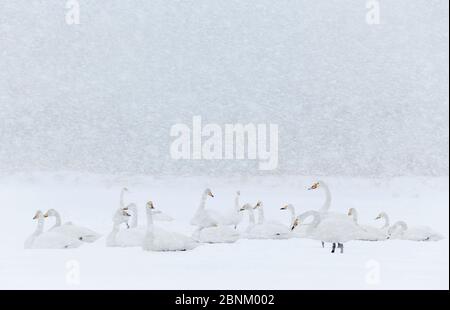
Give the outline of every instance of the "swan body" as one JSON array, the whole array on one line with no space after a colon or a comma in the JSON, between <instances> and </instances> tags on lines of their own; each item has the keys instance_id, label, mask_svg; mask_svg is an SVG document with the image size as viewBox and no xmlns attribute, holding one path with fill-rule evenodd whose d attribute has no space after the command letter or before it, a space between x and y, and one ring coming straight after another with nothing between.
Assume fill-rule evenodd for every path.
<instances>
[{"instance_id":1,"label":"swan body","mask_svg":"<svg viewBox=\"0 0 450 310\"><path fill-rule=\"evenodd\" d=\"M313 221L309 226L308 238L330 243L333 243L332 253L334 253L337 243L343 254L343 244L351 240L357 239L360 229L354 222L354 221L347 216L328 216L324 217L322 213L315 211L307 211L298 216L295 221L292 230L307 218L311 216L313 217Z\"/></svg>"},{"instance_id":2,"label":"swan body","mask_svg":"<svg viewBox=\"0 0 450 310\"><path fill-rule=\"evenodd\" d=\"M225 221L222 216L218 213L212 210L206 210L206 203L207 197L214 197L210 189L206 189L202 196L200 205L193 218L191 219L190 224L196 226L200 228L213 227L218 226Z\"/></svg>"},{"instance_id":3,"label":"swan body","mask_svg":"<svg viewBox=\"0 0 450 310\"><path fill-rule=\"evenodd\" d=\"M389 228L388 234L390 239L397 239L415 241L438 241L443 239L444 237L440 234L434 231L430 227L424 226L410 227L403 221L397 221L393 226Z\"/></svg>"},{"instance_id":4,"label":"swan body","mask_svg":"<svg viewBox=\"0 0 450 310\"><path fill-rule=\"evenodd\" d=\"M33 219L37 220L38 224L37 228L33 234L26 240L24 245L25 249L65 249L78 248L82 243L81 241L75 238L56 232L50 231L44 233L44 225L45 219L44 214L40 211L38 211Z\"/></svg>"},{"instance_id":5,"label":"swan body","mask_svg":"<svg viewBox=\"0 0 450 310\"><path fill-rule=\"evenodd\" d=\"M240 233L230 226L217 226L215 227L209 227L201 229L196 230L193 235L193 238L199 242L204 243L233 243L237 241L240 237Z\"/></svg>"},{"instance_id":6,"label":"swan body","mask_svg":"<svg viewBox=\"0 0 450 310\"><path fill-rule=\"evenodd\" d=\"M71 222L68 222L64 224L61 224L61 217L59 213L53 209L49 209L44 215L45 218L51 217L55 217L56 221L55 225L50 229L50 231L66 235L72 238L77 239L83 242L92 243L99 239L101 235L92 230L85 227L76 225Z\"/></svg>"},{"instance_id":7,"label":"swan body","mask_svg":"<svg viewBox=\"0 0 450 310\"><path fill-rule=\"evenodd\" d=\"M229 214L228 214L224 217L224 221L221 223L224 225L232 225L236 230L239 224L240 224L243 218L243 214L240 211L241 208L239 200L240 196L240 191L237 191L236 194L235 200L234 207Z\"/></svg>"},{"instance_id":8,"label":"swan body","mask_svg":"<svg viewBox=\"0 0 450 310\"><path fill-rule=\"evenodd\" d=\"M163 229L154 227L153 220L153 206L152 202L148 202L146 210L147 214L147 229L143 241L142 246L143 250L148 251L184 251L191 250L197 247L198 243L191 238L182 234L174 232L170 232Z\"/></svg>"},{"instance_id":9,"label":"swan body","mask_svg":"<svg viewBox=\"0 0 450 310\"><path fill-rule=\"evenodd\" d=\"M262 211L262 203L258 206L259 203L254 207L249 204L244 205L241 209L241 211L248 211L249 217L249 225L243 235L244 238L251 239L286 239L292 237L288 227L284 225L280 224L276 222L265 222L263 212L259 211L260 213L259 219L258 223L255 222L254 209L257 208L261 208Z\"/></svg>"},{"instance_id":10,"label":"swan body","mask_svg":"<svg viewBox=\"0 0 450 310\"><path fill-rule=\"evenodd\" d=\"M360 225L358 222L358 213L356 209L354 208L350 208L348 212L348 216L351 217L354 222L360 229L359 236L358 234L357 240L368 241L382 241L387 240L387 234L386 230L385 230L375 227L367 225Z\"/></svg>"}]
</instances>

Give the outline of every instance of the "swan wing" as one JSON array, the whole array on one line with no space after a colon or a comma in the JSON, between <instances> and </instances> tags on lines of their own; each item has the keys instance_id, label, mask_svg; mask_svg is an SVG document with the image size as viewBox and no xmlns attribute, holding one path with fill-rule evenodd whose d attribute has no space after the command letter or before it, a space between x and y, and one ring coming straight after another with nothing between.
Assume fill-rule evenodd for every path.
<instances>
[{"instance_id":1,"label":"swan wing","mask_svg":"<svg viewBox=\"0 0 450 310\"><path fill-rule=\"evenodd\" d=\"M51 231L59 233L64 234L72 238L78 239L81 241L90 243L94 242L99 239L101 235L90 229L70 223L71 224L64 224L64 225L53 228Z\"/></svg>"},{"instance_id":2,"label":"swan wing","mask_svg":"<svg viewBox=\"0 0 450 310\"><path fill-rule=\"evenodd\" d=\"M240 237L239 232L232 228L228 226L218 226L216 227L210 227L199 230L194 233L193 237L198 241L204 243L233 243L237 241Z\"/></svg>"},{"instance_id":3,"label":"swan wing","mask_svg":"<svg viewBox=\"0 0 450 310\"><path fill-rule=\"evenodd\" d=\"M37 249L62 249L77 248L83 243L75 238L72 238L66 235L50 231L40 235L35 238L33 243L32 248Z\"/></svg>"}]
</instances>

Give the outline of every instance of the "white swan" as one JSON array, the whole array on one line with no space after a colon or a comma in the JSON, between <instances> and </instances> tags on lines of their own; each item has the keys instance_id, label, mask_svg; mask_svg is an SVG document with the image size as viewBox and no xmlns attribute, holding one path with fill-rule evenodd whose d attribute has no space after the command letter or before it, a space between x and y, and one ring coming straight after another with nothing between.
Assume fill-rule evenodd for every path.
<instances>
[{"instance_id":1,"label":"white swan","mask_svg":"<svg viewBox=\"0 0 450 310\"><path fill-rule=\"evenodd\" d=\"M212 210L206 210L206 203L207 197L214 197L210 189L206 189L202 195L201 201L200 205L193 218L191 219L190 224L202 228L210 227L219 226L219 224L223 223L224 221L223 217L218 213Z\"/></svg>"},{"instance_id":2,"label":"white swan","mask_svg":"<svg viewBox=\"0 0 450 310\"><path fill-rule=\"evenodd\" d=\"M357 240L368 241L382 241L387 240L387 235L385 230L377 228L372 226L366 225L360 225L358 222L358 213L356 209L354 208L350 208L348 212L348 216L350 216L353 220L356 225L361 228L361 232L357 238Z\"/></svg>"},{"instance_id":3,"label":"white swan","mask_svg":"<svg viewBox=\"0 0 450 310\"><path fill-rule=\"evenodd\" d=\"M61 217L59 213L54 209L49 209L44 215L45 218L51 217L55 217L55 224L49 231L60 233L79 240L85 242L90 243L94 242L99 239L101 235L90 229L80 226L76 225L71 222L68 222L62 225Z\"/></svg>"},{"instance_id":4,"label":"white swan","mask_svg":"<svg viewBox=\"0 0 450 310\"><path fill-rule=\"evenodd\" d=\"M307 211L298 216L294 222L292 229L301 224L307 218L311 216L313 217L313 221L309 226L308 238L322 241L332 243L332 253L334 253L336 248L336 243L342 254L344 251L344 243L356 239L361 229L356 225L352 219L347 216L323 216L323 213L315 211Z\"/></svg>"},{"instance_id":5,"label":"white swan","mask_svg":"<svg viewBox=\"0 0 450 310\"><path fill-rule=\"evenodd\" d=\"M249 217L249 225L243 235L244 238L251 239L287 239L291 236L289 229L290 228L283 225L275 223L264 223L264 214L260 212L259 222L257 224L255 221L254 209L262 207L262 203L258 206L253 207L253 206L249 204L245 204L241 209L241 211L248 211Z\"/></svg>"},{"instance_id":6,"label":"white swan","mask_svg":"<svg viewBox=\"0 0 450 310\"><path fill-rule=\"evenodd\" d=\"M147 227L145 236L143 242L142 246L143 250L150 251L182 251L191 250L198 246L198 243L191 238L181 234L174 232L168 232L163 229L154 227L153 218L153 211L154 207L152 202L148 202L146 210L147 216Z\"/></svg>"},{"instance_id":7,"label":"white swan","mask_svg":"<svg viewBox=\"0 0 450 310\"><path fill-rule=\"evenodd\" d=\"M43 213L39 209L36 213L33 219L38 221L37 227L34 233L26 240L24 245L25 249L62 249L77 248L83 243L75 238L72 238L66 235L51 231L44 232L44 226L45 218Z\"/></svg>"},{"instance_id":8,"label":"white swan","mask_svg":"<svg viewBox=\"0 0 450 310\"><path fill-rule=\"evenodd\" d=\"M408 225L403 221L397 221L393 226L389 228L388 233L389 239L397 239L415 241L438 241L444 238L441 234L437 233L430 228L425 226L412 227L408 227Z\"/></svg>"},{"instance_id":9,"label":"white swan","mask_svg":"<svg viewBox=\"0 0 450 310\"><path fill-rule=\"evenodd\" d=\"M136 228L132 228L120 230L120 224L128 224L129 219L131 216L127 211L127 207L124 208L119 208L116 212L113 217L113 228L111 232L107 237L106 242L107 247L134 247L141 246L145 233L142 229Z\"/></svg>"},{"instance_id":10,"label":"white swan","mask_svg":"<svg viewBox=\"0 0 450 310\"><path fill-rule=\"evenodd\" d=\"M241 212L240 211L241 208L240 203L240 191L237 191L236 194L234 203L234 207L224 218L223 225L232 225L236 230L238 226L241 222L243 218L243 216Z\"/></svg>"},{"instance_id":11,"label":"white swan","mask_svg":"<svg viewBox=\"0 0 450 310\"><path fill-rule=\"evenodd\" d=\"M377 220L384 220L384 223L382 227L380 228L379 229L387 236L388 231L390 227L390 219L387 213L386 212L382 212L374 219Z\"/></svg>"},{"instance_id":12,"label":"white swan","mask_svg":"<svg viewBox=\"0 0 450 310\"><path fill-rule=\"evenodd\" d=\"M307 230L307 226L305 225L302 225L295 227L293 231L291 231L292 236L294 237L301 238L306 237L308 232ZM280 208L280 210L285 210L289 211L290 217L289 227L292 227L294 223L296 218L296 213L295 208L292 204L288 204Z\"/></svg>"},{"instance_id":13,"label":"white swan","mask_svg":"<svg viewBox=\"0 0 450 310\"><path fill-rule=\"evenodd\" d=\"M332 199L331 192L328 186L324 181L320 180L311 185L308 189L309 190L313 190L322 189L325 193L325 201L321 208L318 210L321 214L322 218L324 218L328 216L334 216L338 215L335 213L331 213L329 212L331 205ZM323 248L325 247L325 245L324 241L320 241Z\"/></svg>"}]
</instances>

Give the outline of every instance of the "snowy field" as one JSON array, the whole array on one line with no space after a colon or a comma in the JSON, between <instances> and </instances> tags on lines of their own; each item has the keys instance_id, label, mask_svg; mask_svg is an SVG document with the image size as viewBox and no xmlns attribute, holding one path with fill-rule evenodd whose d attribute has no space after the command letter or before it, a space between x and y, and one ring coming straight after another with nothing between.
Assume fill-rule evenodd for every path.
<instances>
[{"instance_id":1,"label":"snowy field","mask_svg":"<svg viewBox=\"0 0 450 310\"><path fill-rule=\"evenodd\" d=\"M203 245L190 252L170 253L145 252L138 248L105 248L105 237L111 229L111 215L118 208L120 190L124 185L131 189L124 201L138 203L142 215L145 202L152 198L157 208L177 219L170 223L159 223L167 228L190 234L195 229L188 223L198 206L203 188L211 187L216 197L208 201L207 207L222 210L233 208L234 194L237 189L242 191L241 201L254 203L261 198L265 203L266 218L289 223L289 215L278 209L288 202L294 204L298 212L320 208L325 198L322 191L312 192L305 189L317 178L311 177L261 177L220 179L194 178L104 177L78 174L41 175L19 175L0 178L0 203L3 217L0 238L0 289L449 289L449 208L448 177L432 178L359 179L345 178L321 178L329 184L333 197L332 210L345 213L350 206L358 209L360 223L382 225L373 220L380 211L386 211L393 221L404 220L410 225L428 225L446 236L444 241L427 243L406 241L366 242L347 242L344 254L331 254L329 248L321 249L320 242L304 239L276 240L240 240L234 244ZM23 250L23 242L34 231L36 223L31 219L38 208L44 211L52 207L61 212L64 220L84 225L102 233L104 237L94 244L87 244L76 250Z\"/></svg>"}]
</instances>

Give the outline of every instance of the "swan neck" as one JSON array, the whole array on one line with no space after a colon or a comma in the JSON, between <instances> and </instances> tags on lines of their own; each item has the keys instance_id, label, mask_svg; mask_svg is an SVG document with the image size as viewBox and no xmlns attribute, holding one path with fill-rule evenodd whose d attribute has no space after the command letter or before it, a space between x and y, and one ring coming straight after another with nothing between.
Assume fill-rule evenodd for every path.
<instances>
[{"instance_id":1,"label":"swan neck","mask_svg":"<svg viewBox=\"0 0 450 310\"><path fill-rule=\"evenodd\" d=\"M37 236L43 233L44 227L44 223L45 221L43 217L39 217L37 226L35 231L33 235Z\"/></svg>"},{"instance_id":2,"label":"swan neck","mask_svg":"<svg viewBox=\"0 0 450 310\"><path fill-rule=\"evenodd\" d=\"M310 229L312 229L316 228L319 224L321 220L320 214L318 212L314 211L307 211L300 215L299 218L302 222L303 221L309 217L313 217L313 220L311 224L310 225Z\"/></svg>"},{"instance_id":3,"label":"swan neck","mask_svg":"<svg viewBox=\"0 0 450 310\"><path fill-rule=\"evenodd\" d=\"M125 207L124 200L125 191L123 188L120 195L120 205L121 207Z\"/></svg>"},{"instance_id":4,"label":"swan neck","mask_svg":"<svg viewBox=\"0 0 450 310\"><path fill-rule=\"evenodd\" d=\"M390 220L388 216L386 215L383 216L384 222L385 220L383 227L381 228L389 228L390 226Z\"/></svg>"},{"instance_id":5,"label":"swan neck","mask_svg":"<svg viewBox=\"0 0 450 310\"><path fill-rule=\"evenodd\" d=\"M128 206L129 210L133 213L132 216L130 226L132 228L136 228L138 225L138 209L136 205L133 204Z\"/></svg>"},{"instance_id":6,"label":"swan neck","mask_svg":"<svg viewBox=\"0 0 450 310\"><path fill-rule=\"evenodd\" d=\"M236 195L235 202L235 211L240 212L240 195Z\"/></svg>"},{"instance_id":7,"label":"swan neck","mask_svg":"<svg viewBox=\"0 0 450 310\"><path fill-rule=\"evenodd\" d=\"M356 210L353 210L352 213L352 218L355 224L358 224L358 214Z\"/></svg>"},{"instance_id":8,"label":"swan neck","mask_svg":"<svg viewBox=\"0 0 450 310\"><path fill-rule=\"evenodd\" d=\"M295 220L296 216L295 212L295 208L293 206L289 206L288 209L290 213L291 217L291 224L293 224Z\"/></svg>"},{"instance_id":9,"label":"swan neck","mask_svg":"<svg viewBox=\"0 0 450 310\"><path fill-rule=\"evenodd\" d=\"M250 208L248 209L249 215L249 221L250 225L254 225L255 223L255 216L252 208Z\"/></svg>"},{"instance_id":10,"label":"swan neck","mask_svg":"<svg viewBox=\"0 0 450 310\"><path fill-rule=\"evenodd\" d=\"M258 224L263 224L265 220L263 206L260 206L258 209Z\"/></svg>"},{"instance_id":11,"label":"swan neck","mask_svg":"<svg viewBox=\"0 0 450 310\"><path fill-rule=\"evenodd\" d=\"M56 221L54 226L52 227L57 227L61 226L62 223L60 214L56 211L54 211L54 213L55 221Z\"/></svg>"},{"instance_id":12,"label":"swan neck","mask_svg":"<svg viewBox=\"0 0 450 310\"><path fill-rule=\"evenodd\" d=\"M199 209L199 211L204 210L206 205L207 195L205 192L202 196L201 201L199 207L198 211Z\"/></svg>"},{"instance_id":13,"label":"swan neck","mask_svg":"<svg viewBox=\"0 0 450 310\"><path fill-rule=\"evenodd\" d=\"M153 224L154 226L153 219L152 210L149 208L146 209L147 221L147 232L153 232Z\"/></svg>"},{"instance_id":14,"label":"swan neck","mask_svg":"<svg viewBox=\"0 0 450 310\"><path fill-rule=\"evenodd\" d=\"M325 202L320 210L322 212L328 212L330 208L332 199L331 193L329 188L326 184L322 182L322 186L320 187L324 190L326 197Z\"/></svg>"}]
</instances>

